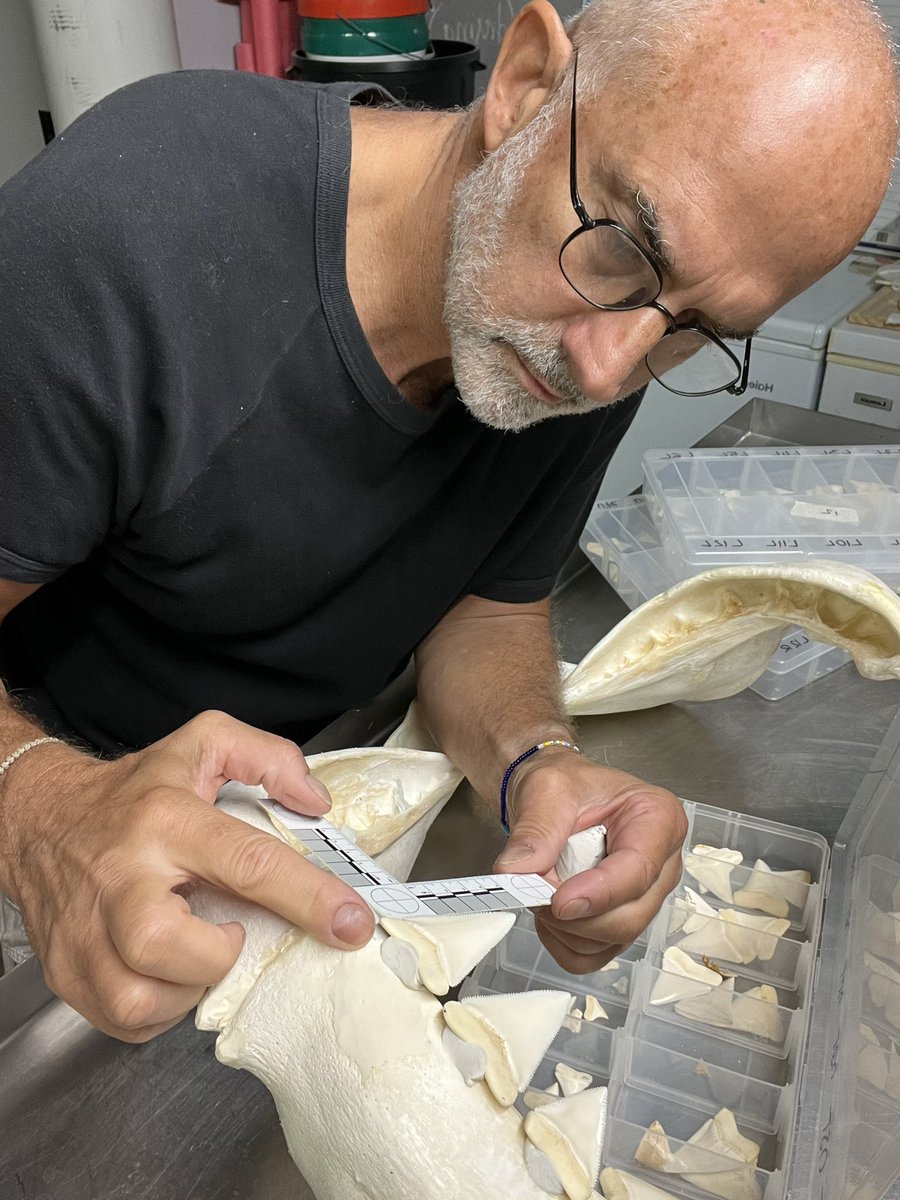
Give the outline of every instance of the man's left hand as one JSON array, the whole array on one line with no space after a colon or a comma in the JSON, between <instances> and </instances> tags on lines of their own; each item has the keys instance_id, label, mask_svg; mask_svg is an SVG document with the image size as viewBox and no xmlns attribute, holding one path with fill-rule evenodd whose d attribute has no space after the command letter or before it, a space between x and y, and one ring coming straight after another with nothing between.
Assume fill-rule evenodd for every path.
<instances>
[{"instance_id":1,"label":"man's left hand","mask_svg":"<svg viewBox=\"0 0 900 1200\"><path fill-rule=\"evenodd\" d=\"M599 969L634 941L650 922L681 875L681 848L688 826L682 805L672 793L618 770L602 766L570 752L544 754L531 763L523 763L509 793L510 841L494 866L497 871L540 874L553 884L560 883L554 868L570 835L603 823L607 829L607 855L599 865L560 884L550 907L535 913L539 939L562 967L575 974L585 974Z\"/></svg>"}]
</instances>

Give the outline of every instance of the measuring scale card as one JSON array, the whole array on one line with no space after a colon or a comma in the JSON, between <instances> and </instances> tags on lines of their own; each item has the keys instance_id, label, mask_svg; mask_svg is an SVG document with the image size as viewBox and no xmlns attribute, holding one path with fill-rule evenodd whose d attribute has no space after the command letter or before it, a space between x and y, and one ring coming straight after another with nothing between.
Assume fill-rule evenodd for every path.
<instances>
[{"instance_id":1,"label":"measuring scale card","mask_svg":"<svg viewBox=\"0 0 900 1200\"><path fill-rule=\"evenodd\" d=\"M504 911L548 905L555 891L554 887L535 874L490 875L426 882L404 883L395 879L326 819L303 816L285 808L276 802L260 799L260 803L307 848L314 863L330 871L354 888L379 916L410 919Z\"/></svg>"}]
</instances>

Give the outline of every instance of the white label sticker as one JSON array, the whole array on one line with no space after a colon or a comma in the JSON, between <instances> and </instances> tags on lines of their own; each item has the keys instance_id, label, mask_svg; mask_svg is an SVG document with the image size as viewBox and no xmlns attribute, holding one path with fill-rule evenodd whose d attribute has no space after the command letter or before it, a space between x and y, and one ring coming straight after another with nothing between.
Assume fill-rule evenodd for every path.
<instances>
[{"instance_id":1,"label":"white label sticker","mask_svg":"<svg viewBox=\"0 0 900 1200\"><path fill-rule=\"evenodd\" d=\"M790 514L794 516L855 525L859 524L859 514L854 508L827 506L800 501L795 501Z\"/></svg>"}]
</instances>

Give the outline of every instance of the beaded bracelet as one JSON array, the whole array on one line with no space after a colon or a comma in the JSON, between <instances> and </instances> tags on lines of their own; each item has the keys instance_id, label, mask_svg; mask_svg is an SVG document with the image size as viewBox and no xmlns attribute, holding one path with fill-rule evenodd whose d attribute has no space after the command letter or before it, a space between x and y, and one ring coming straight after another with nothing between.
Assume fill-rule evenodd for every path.
<instances>
[{"instance_id":1,"label":"beaded bracelet","mask_svg":"<svg viewBox=\"0 0 900 1200\"><path fill-rule=\"evenodd\" d=\"M537 744L525 751L509 764L502 779L500 791L500 823L505 833L509 836L510 830L507 818L507 792L510 779L516 768L523 762L544 749L552 747L559 747L571 750L580 756L584 752L576 745L569 741L561 739L550 739Z\"/></svg>"}]
</instances>

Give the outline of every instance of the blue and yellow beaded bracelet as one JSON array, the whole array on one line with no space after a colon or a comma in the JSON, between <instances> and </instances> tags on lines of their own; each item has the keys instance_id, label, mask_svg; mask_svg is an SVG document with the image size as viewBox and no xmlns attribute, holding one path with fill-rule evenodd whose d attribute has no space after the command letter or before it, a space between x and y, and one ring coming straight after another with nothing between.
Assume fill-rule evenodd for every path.
<instances>
[{"instance_id":1,"label":"blue and yellow beaded bracelet","mask_svg":"<svg viewBox=\"0 0 900 1200\"><path fill-rule=\"evenodd\" d=\"M502 779L500 791L500 823L505 833L509 836L510 830L507 818L507 794L509 782L515 769L525 761L546 748L557 747L568 749L580 755L584 753L575 743L562 739L549 739L533 746L514 759L507 768Z\"/></svg>"}]
</instances>

